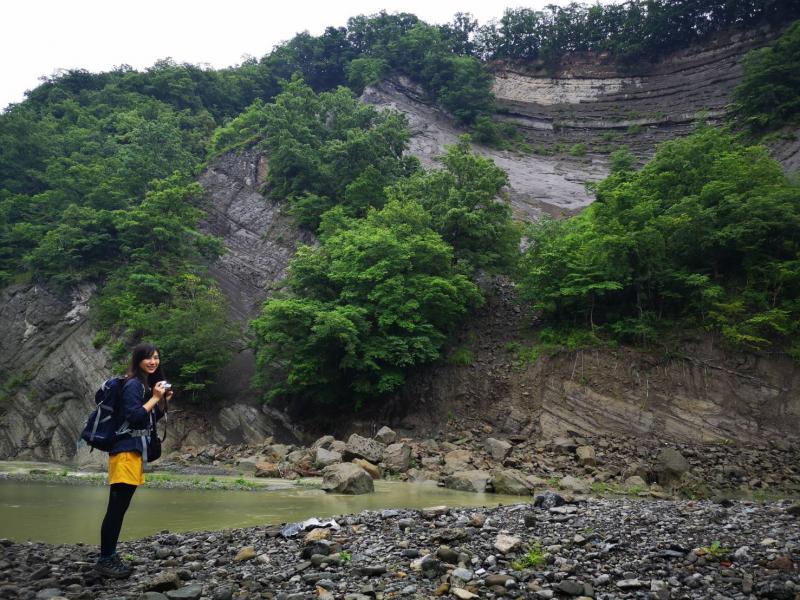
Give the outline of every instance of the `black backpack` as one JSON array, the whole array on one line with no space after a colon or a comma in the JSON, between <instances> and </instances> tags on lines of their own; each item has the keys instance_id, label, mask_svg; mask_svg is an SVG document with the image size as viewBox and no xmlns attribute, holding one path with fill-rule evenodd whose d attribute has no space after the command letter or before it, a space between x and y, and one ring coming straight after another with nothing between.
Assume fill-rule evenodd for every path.
<instances>
[{"instance_id":1,"label":"black backpack","mask_svg":"<svg viewBox=\"0 0 800 600\"><path fill-rule=\"evenodd\" d=\"M112 377L104 382L95 395L96 406L90 414L80 436L91 448L107 452L111 450L116 440L118 427L117 410L125 381L125 377Z\"/></svg>"}]
</instances>

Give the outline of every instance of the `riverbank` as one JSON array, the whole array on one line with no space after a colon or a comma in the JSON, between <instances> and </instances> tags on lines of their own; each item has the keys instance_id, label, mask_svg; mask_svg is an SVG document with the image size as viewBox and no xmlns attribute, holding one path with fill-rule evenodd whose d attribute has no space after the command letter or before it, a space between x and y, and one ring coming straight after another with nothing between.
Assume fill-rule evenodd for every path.
<instances>
[{"instance_id":1,"label":"riverbank","mask_svg":"<svg viewBox=\"0 0 800 600\"><path fill-rule=\"evenodd\" d=\"M63 597L72 599L205 598L216 600L343 598L352 600L445 597L466 598L693 598L769 598L795 600L800 592L800 506L787 502L759 504L745 501L665 501L622 498L593 498L563 505L555 496L542 495L536 502L489 508L368 511L334 518L335 524L297 533L275 526L186 534L164 533L120 545L120 553L135 568L130 580L101 582L91 570L97 552L94 546L0 543L0 597L25 599Z\"/></svg>"},{"instance_id":2,"label":"riverbank","mask_svg":"<svg viewBox=\"0 0 800 600\"><path fill-rule=\"evenodd\" d=\"M518 436L504 436L479 428L465 429L455 428L436 439L418 439L402 436L384 426L372 438L353 434L346 441L325 435L309 446L284 445L268 439L261 444L187 447L167 453L146 476L149 487L267 491L293 485L317 486L327 467L344 462L355 462L374 479L433 484L459 491L528 496L547 488L575 495L587 495L701 499L724 498L764 501L800 497L800 443L792 440L767 440L745 446L727 441L699 444L627 436L560 437L544 440ZM104 473L77 472L69 466L46 466L2 472L0 476L28 481L50 481L73 484L104 484Z\"/></svg>"}]
</instances>

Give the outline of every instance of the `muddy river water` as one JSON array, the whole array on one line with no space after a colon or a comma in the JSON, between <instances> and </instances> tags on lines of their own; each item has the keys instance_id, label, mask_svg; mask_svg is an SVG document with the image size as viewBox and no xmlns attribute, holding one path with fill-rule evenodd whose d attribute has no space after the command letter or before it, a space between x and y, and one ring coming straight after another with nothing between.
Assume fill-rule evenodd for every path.
<instances>
[{"instance_id":1,"label":"muddy river water","mask_svg":"<svg viewBox=\"0 0 800 600\"><path fill-rule=\"evenodd\" d=\"M137 490L125 519L121 539L136 539L165 530L176 532L233 528L301 521L311 517L322 517L391 508L419 508L438 505L459 506L490 506L526 501L522 497L452 491L432 485L397 482L375 481L375 493L355 496L328 494L316 487L318 481L305 481L298 485L275 480L272 489L255 491L193 489L163 489L144 486ZM108 487L100 485L82 485L47 482L0 479L0 537L20 541L28 540L55 543L98 543L99 529L108 496ZM18 470L20 463L0 465L0 472ZM193 477L174 475L175 479Z\"/></svg>"}]
</instances>

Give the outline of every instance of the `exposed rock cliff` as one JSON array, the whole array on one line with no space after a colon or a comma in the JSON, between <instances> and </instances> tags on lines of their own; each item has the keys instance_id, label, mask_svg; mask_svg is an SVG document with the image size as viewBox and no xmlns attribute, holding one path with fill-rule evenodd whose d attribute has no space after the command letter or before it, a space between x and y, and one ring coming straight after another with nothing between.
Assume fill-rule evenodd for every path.
<instances>
[{"instance_id":1,"label":"exposed rock cliff","mask_svg":"<svg viewBox=\"0 0 800 600\"><path fill-rule=\"evenodd\" d=\"M92 341L94 334L86 320L92 288L80 288L69 298L58 297L43 287L35 286L13 286L3 291L0 300L0 324L3 334L0 338L0 379L3 383L0 429L0 458L16 457L34 459L61 459L72 456L76 450L76 442L90 405L89 400L107 372L107 355L94 347Z\"/></svg>"},{"instance_id":2,"label":"exposed rock cliff","mask_svg":"<svg viewBox=\"0 0 800 600\"><path fill-rule=\"evenodd\" d=\"M576 56L565 59L555 77L536 65L496 65L495 93L500 110L511 120L524 129L531 144L541 152L561 152L577 143L586 144L589 155L607 153L625 144L641 157L651 156L656 143L688 133L701 115L713 122L725 116L730 108L733 90L743 75L742 59L749 50L769 43L778 33L762 29L720 36L706 44L676 53L653 65L635 65L623 71L604 56Z\"/></svg>"},{"instance_id":3,"label":"exposed rock cliff","mask_svg":"<svg viewBox=\"0 0 800 600\"><path fill-rule=\"evenodd\" d=\"M78 289L70 297L60 297L41 285L11 286L0 295L0 326L5 334L0 339L0 416L0 460L9 458L61 461L76 459L81 463L105 461L105 454L77 448L76 441L92 406L95 390L113 372L108 353L92 344L96 333L88 320L89 301L94 288L86 286ZM233 397L218 409L210 411L181 407L178 400L169 421L169 433L164 447L168 450L181 445L249 441L262 441L267 435L280 434L287 436L292 425L283 422L282 414L271 417L263 410Z\"/></svg>"},{"instance_id":4,"label":"exposed rock cliff","mask_svg":"<svg viewBox=\"0 0 800 600\"><path fill-rule=\"evenodd\" d=\"M441 426L450 410L464 410L516 433L619 432L662 435L685 440L728 439L747 440L766 435L796 435L800 428L800 373L796 365L781 357L729 354L706 343L690 343L680 357L622 349L544 356L536 364L517 366L507 344L527 340L520 310L502 287L454 347L465 344L476 358L469 368L442 363L417 374L399 402L419 409L418 431ZM584 184L605 176L610 152L627 144L641 157L650 156L657 142L687 133L700 111L713 120L726 114L745 52L774 38L775 32L758 31L719 38L706 46L680 52L659 63L623 73L601 57L567 59L554 77L533 65L496 65L495 93L505 118L520 125L535 154L523 154L475 147L509 172L509 196L517 218L528 220L545 214L572 214L592 202ZM300 435L284 414L259 405L249 384L255 363L247 342L246 323L256 316L264 300L279 286L298 243L314 243L313 237L298 231L277 205L260 194L269 164L258 153L250 151L221 157L200 175L209 214L204 229L221 237L229 251L210 269L230 303L232 316L242 324L242 344L214 391L224 402L214 411L186 410L172 414L167 447L232 442L259 442L269 434L289 440ZM75 454L75 442L95 388L112 370L106 352L93 346L94 334L87 316L91 287L63 299L39 285L9 287L0 293L0 413L0 458L67 459ZM398 79L365 90L364 101L406 112L412 131L411 150L426 167L437 166L437 158L462 132L447 115L426 103L425 95L408 80ZM789 170L800 166L797 137L790 134L773 141L774 154Z\"/></svg>"},{"instance_id":5,"label":"exposed rock cliff","mask_svg":"<svg viewBox=\"0 0 800 600\"><path fill-rule=\"evenodd\" d=\"M525 220L536 219L544 211L553 214L560 214L574 212L588 205L593 198L585 188L586 183L602 179L608 172L604 159L576 161L568 157L546 157L491 149L476 145L475 150L493 161L510 175L508 194L516 217ZM437 160L444 152L445 146L456 143L458 136L466 132L457 127L454 122L439 110L427 104L421 91L411 82L404 77L365 89L362 100L380 107L398 110L407 116L411 132L410 152L419 158L425 168L441 167Z\"/></svg>"},{"instance_id":6,"label":"exposed rock cliff","mask_svg":"<svg viewBox=\"0 0 800 600\"><path fill-rule=\"evenodd\" d=\"M626 347L543 354L536 361L520 358L533 344L530 316L515 302L513 287L500 285L490 292L489 302L455 340L451 348L469 352L472 358L470 366L457 366L445 361L416 375L394 406L411 406L404 420L400 412L381 415L387 421L393 417L423 435L455 415L477 424L487 423L507 433L548 437L570 433L581 435L632 434L690 442L730 440L744 442L797 437L800 427L800 366L787 356L733 352L715 345L712 338L702 335L646 351Z\"/></svg>"}]
</instances>

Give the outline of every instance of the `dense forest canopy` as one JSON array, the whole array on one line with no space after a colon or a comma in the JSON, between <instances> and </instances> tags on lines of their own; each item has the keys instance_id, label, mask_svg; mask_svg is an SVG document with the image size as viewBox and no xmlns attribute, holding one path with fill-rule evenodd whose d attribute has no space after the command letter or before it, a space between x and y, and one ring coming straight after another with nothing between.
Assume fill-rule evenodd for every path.
<instances>
[{"instance_id":1,"label":"dense forest canopy","mask_svg":"<svg viewBox=\"0 0 800 600\"><path fill-rule=\"evenodd\" d=\"M652 60L726 29L784 24L800 15L800 3L746 0L631 0L622 4L549 6L542 10L508 9L500 19L480 26L469 14L457 14L451 23L435 27L407 13L357 16L317 37L303 32L265 56L219 71L164 60L141 72L122 66L105 74L74 70L48 78L0 116L0 286L38 280L63 293L86 281L99 287L93 314L101 332L95 343L110 343L119 357L128 343L145 337L162 346L177 384L201 401L239 334L228 320L224 299L204 269L224 251L219 241L197 231L203 213L201 189L192 180L207 161L229 150L255 146L270 155L269 194L286 205L298 224L319 234L320 246L302 249L292 263L288 294L270 301L254 325L263 385L270 394L357 405L401 386L409 369L438 358L450 328L482 300L474 279L485 272L517 275L527 298L558 323L624 339L648 339L665 323L699 324L718 329L733 342L760 349L797 333L797 189L760 150L744 147L730 134L703 129L690 139L667 146L639 174L630 170L630 157L617 155L615 173L598 187L598 205L573 220L541 223L529 233L533 244L517 270L519 236L501 192L507 177L494 164L472 153L467 139L448 150L440 169L426 172L406 153L409 135L403 116L359 104L357 93L388 76L407 75L475 138L500 145L515 132L493 121L492 78L483 60L536 60L553 67L566 52L604 52L624 63ZM751 53L736 100L739 120L757 134L796 121L798 110L800 29L795 24L775 46ZM699 256L715 258L703 267Z\"/></svg>"}]
</instances>

